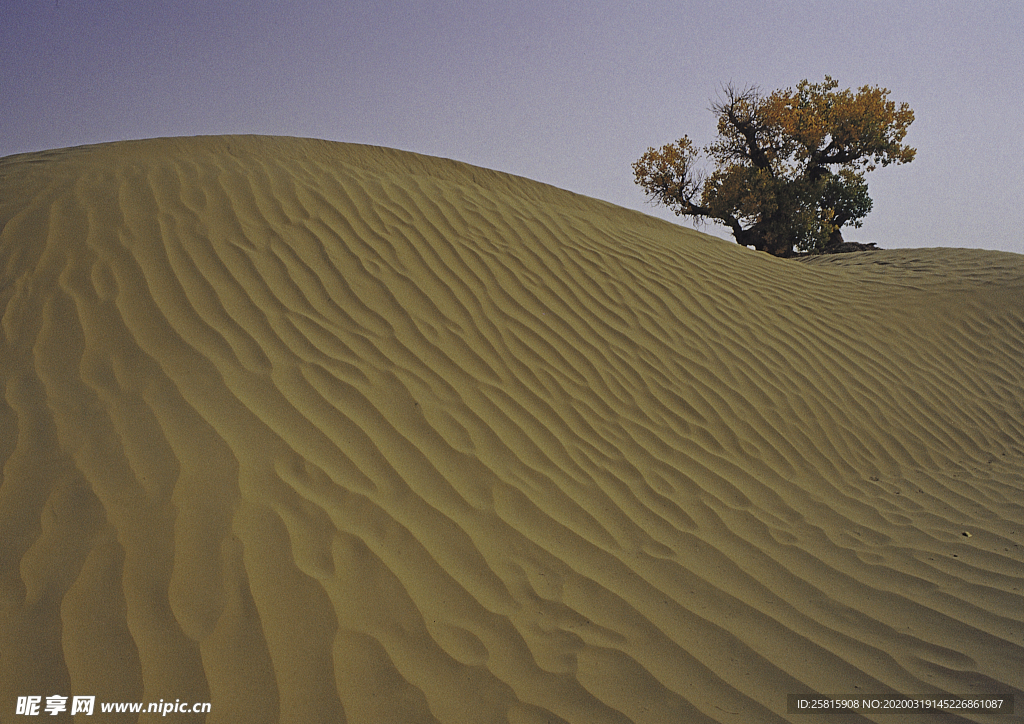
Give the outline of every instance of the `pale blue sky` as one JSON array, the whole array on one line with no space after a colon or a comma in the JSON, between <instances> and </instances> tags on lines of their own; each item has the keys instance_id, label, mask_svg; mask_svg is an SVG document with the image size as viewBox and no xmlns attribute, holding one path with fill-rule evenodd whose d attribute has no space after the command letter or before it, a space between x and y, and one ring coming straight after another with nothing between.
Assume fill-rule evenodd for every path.
<instances>
[{"instance_id":1,"label":"pale blue sky","mask_svg":"<svg viewBox=\"0 0 1024 724\"><path fill-rule=\"evenodd\" d=\"M677 218L646 203L629 167L648 146L659 146L686 134L703 143L712 139L715 122L707 107L725 81L769 90L832 74L844 88L879 84L913 107L917 117L906 140L919 151L913 164L880 169L867 177L875 206L863 229L847 231L847 239L878 242L881 247L963 246L1024 252L1024 7L1019 0L887 0L713 0L662 2L467 2L138 0L2 0L0 23L0 155L131 138L230 133L293 135L389 146L463 161L528 177L663 217ZM706 230L728 238L725 228L709 225Z\"/></svg>"}]
</instances>

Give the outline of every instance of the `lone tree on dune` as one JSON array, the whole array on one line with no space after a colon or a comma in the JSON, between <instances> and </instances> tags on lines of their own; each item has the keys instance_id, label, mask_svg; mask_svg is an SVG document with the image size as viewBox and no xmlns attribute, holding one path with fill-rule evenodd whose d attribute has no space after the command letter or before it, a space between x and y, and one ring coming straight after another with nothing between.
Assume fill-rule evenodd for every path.
<instances>
[{"instance_id":1,"label":"lone tree on dune","mask_svg":"<svg viewBox=\"0 0 1024 724\"><path fill-rule=\"evenodd\" d=\"M711 219L730 227L738 243L779 256L792 256L795 248L807 252L833 252L852 246L842 239L841 226L859 227L872 206L864 174L880 166L912 162L916 150L901 144L915 115L905 102L898 106L888 99L889 89L865 86L856 91L837 91L838 82L827 75L823 83L813 84L804 79L793 89L778 90L765 97L756 87L739 91L730 85L725 88L725 100L714 103L710 109L718 116L718 140L701 150L686 136L657 150L650 148L633 166L636 180L653 200L672 208L677 215ZM697 168L696 161L702 153L715 161L716 169L709 175Z\"/></svg>"}]
</instances>

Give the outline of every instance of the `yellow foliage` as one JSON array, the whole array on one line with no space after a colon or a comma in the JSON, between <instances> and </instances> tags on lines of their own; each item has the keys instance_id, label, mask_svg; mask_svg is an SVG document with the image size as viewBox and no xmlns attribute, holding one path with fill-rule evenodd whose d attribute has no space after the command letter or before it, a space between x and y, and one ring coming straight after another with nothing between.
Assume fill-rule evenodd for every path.
<instances>
[{"instance_id":1,"label":"yellow foliage","mask_svg":"<svg viewBox=\"0 0 1024 724\"><path fill-rule=\"evenodd\" d=\"M902 143L915 115L907 104L890 101L888 88L864 86L857 90L838 90L838 82L827 75L821 84L802 80L794 89L777 90L765 97L756 88L742 91L726 87L726 100L711 106L718 116L718 141L698 150L687 136L658 150L651 148L633 165L636 181L653 199L674 208L677 214L714 219L731 227L738 242L783 254L790 253L794 244L806 249L821 248L846 224L857 226L872 206L863 174L880 166L912 162L917 151ZM702 152L716 162L714 173L705 176L695 165Z\"/></svg>"}]
</instances>

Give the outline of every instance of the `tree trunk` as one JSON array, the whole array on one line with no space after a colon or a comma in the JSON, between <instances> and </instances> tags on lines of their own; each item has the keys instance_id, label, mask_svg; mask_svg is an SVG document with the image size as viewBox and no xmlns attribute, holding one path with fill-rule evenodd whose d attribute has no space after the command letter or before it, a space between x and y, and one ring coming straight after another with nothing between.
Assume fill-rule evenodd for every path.
<instances>
[{"instance_id":1,"label":"tree trunk","mask_svg":"<svg viewBox=\"0 0 1024 724\"><path fill-rule=\"evenodd\" d=\"M793 256L793 241L775 236L777 235L766 234L764 230L766 226L771 229L771 225L760 222L747 229L742 229L737 226L733 228L734 237L740 245L752 247L757 251L761 251L783 258Z\"/></svg>"}]
</instances>

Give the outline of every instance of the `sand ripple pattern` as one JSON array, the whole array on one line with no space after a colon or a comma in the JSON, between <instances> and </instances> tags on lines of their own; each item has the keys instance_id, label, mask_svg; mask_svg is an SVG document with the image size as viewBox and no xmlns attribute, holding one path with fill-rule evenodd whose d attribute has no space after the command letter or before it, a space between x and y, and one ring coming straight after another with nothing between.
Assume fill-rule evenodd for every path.
<instances>
[{"instance_id":1,"label":"sand ripple pattern","mask_svg":"<svg viewBox=\"0 0 1024 724\"><path fill-rule=\"evenodd\" d=\"M0 721L8 721L19 694L86 693L108 701L210 700L209 722L463 722L482 723L785 722L787 693L864 698L998 695L1024 688L1024 257L953 250L879 251L801 262L770 258L612 205L498 172L382 148L284 138L212 137L118 143L0 159ZM901 721L987 721L965 712L906 716Z\"/></svg>"}]
</instances>

